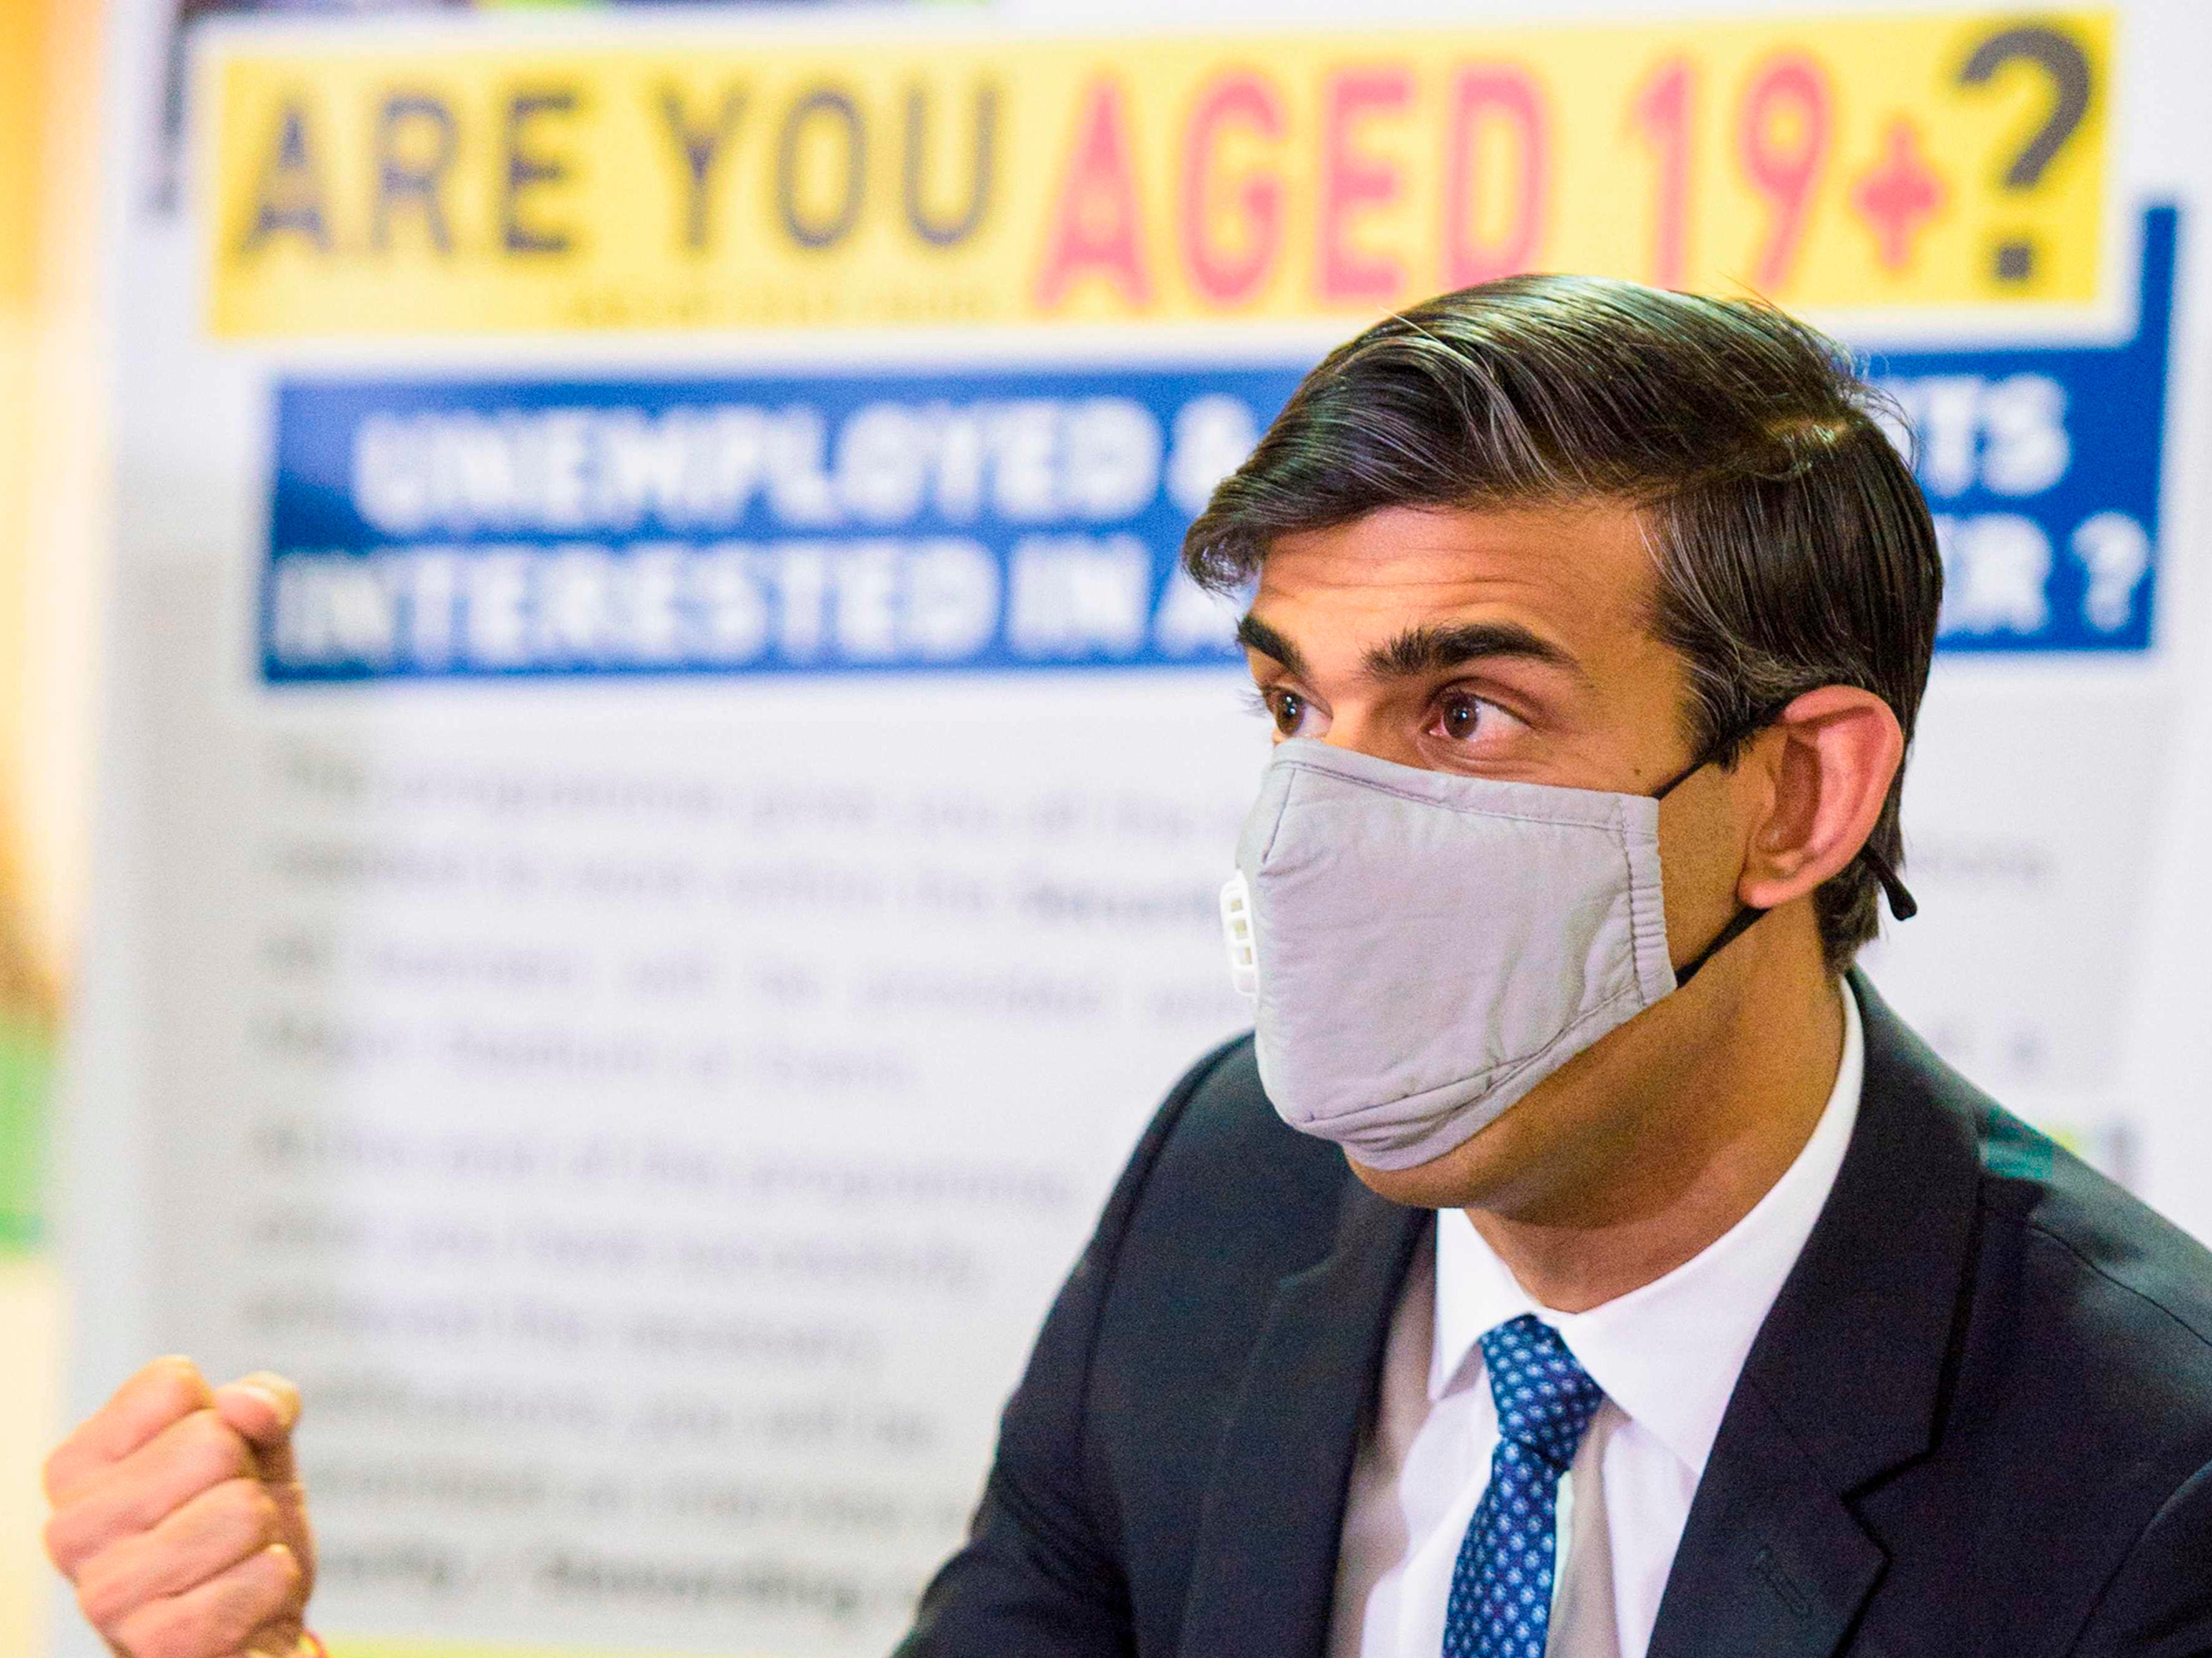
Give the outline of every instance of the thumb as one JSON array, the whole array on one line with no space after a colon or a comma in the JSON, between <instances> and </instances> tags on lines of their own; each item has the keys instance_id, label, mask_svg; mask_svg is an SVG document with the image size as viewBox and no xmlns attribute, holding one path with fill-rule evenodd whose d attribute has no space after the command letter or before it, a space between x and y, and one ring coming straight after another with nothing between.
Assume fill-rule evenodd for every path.
<instances>
[{"instance_id":1,"label":"thumb","mask_svg":"<svg viewBox=\"0 0 2212 1658\"><path fill-rule=\"evenodd\" d=\"M272 1372L258 1372L215 1390L214 1405L223 1421L253 1446L264 1480L288 1483L297 1479L297 1469L289 1438L301 1414L301 1400L297 1388L287 1379Z\"/></svg>"}]
</instances>

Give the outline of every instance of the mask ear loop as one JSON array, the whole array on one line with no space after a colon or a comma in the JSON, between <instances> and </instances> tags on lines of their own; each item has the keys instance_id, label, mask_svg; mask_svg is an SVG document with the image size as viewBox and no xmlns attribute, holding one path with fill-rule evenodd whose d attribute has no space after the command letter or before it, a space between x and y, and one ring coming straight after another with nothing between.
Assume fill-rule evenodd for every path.
<instances>
[{"instance_id":1,"label":"mask ear loop","mask_svg":"<svg viewBox=\"0 0 2212 1658\"><path fill-rule=\"evenodd\" d=\"M1763 908L1741 905L1734 916L1720 932L1688 963L1674 970L1675 987L1680 989L1714 957L1770 912ZM1713 762L1720 752L1739 738L1729 738L1713 744L1654 792L1650 798L1661 801L1697 773Z\"/></svg>"},{"instance_id":2,"label":"mask ear loop","mask_svg":"<svg viewBox=\"0 0 2212 1658\"><path fill-rule=\"evenodd\" d=\"M1917 902L1888 859L1871 844L1863 845L1857 856L1871 869L1881 886L1893 919L1900 922L1912 919L1919 911Z\"/></svg>"},{"instance_id":3,"label":"mask ear loop","mask_svg":"<svg viewBox=\"0 0 2212 1658\"><path fill-rule=\"evenodd\" d=\"M1862 846L1856 858L1868 865L1881 885L1893 919L1900 922L1912 919L1918 912L1918 904L1886 856L1869 842ZM1676 989L1686 985L1716 956L1770 912L1766 909L1741 905L1734 917L1701 951L1674 973ZM1713 761L1726 742L1716 744L1654 792L1650 798L1661 800Z\"/></svg>"},{"instance_id":4,"label":"mask ear loop","mask_svg":"<svg viewBox=\"0 0 2212 1658\"><path fill-rule=\"evenodd\" d=\"M1675 971L1676 989L1684 987L1720 951L1770 913L1768 909L1741 905L1735 914L1709 944L1688 963Z\"/></svg>"}]
</instances>

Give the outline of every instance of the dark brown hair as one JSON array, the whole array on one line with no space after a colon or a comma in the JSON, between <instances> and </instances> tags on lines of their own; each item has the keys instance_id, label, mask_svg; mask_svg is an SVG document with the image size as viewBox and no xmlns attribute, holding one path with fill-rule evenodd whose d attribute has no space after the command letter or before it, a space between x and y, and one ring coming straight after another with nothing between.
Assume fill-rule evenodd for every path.
<instances>
[{"instance_id":1,"label":"dark brown hair","mask_svg":"<svg viewBox=\"0 0 2212 1658\"><path fill-rule=\"evenodd\" d=\"M1230 592L1250 582L1277 536L1334 526L1387 507L1473 507L1540 501L1617 500L1638 509L1650 538L1658 573L1651 629L1687 662L1692 689L1686 733L1693 750L1732 765L1743 741L1797 695L1826 684L1854 685L1883 698L1911 740L1933 652L1943 576L1929 513L1909 467L1876 420L1883 404L1836 343L1762 302L1704 298L1597 278L1527 275L1440 296L1378 324L1333 352L1308 375L1247 462L1219 487L1185 538L1185 566L1204 586ZM1878 931L1879 878L1858 859L1814 895L1825 950L1839 969ZM1893 867L1901 864L1900 772L1868 844Z\"/></svg>"}]
</instances>

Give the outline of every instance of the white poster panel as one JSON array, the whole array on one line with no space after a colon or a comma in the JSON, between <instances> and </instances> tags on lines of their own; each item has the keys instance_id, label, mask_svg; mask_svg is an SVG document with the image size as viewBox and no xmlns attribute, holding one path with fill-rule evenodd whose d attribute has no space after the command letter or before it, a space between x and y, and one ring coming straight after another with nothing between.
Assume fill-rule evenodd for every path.
<instances>
[{"instance_id":1,"label":"white poster panel","mask_svg":"<svg viewBox=\"0 0 2212 1658\"><path fill-rule=\"evenodd\" d=\"M1942 528L1951 592L1905 820L1920 916L1869 956L1874 978L1948 1056L2111 1169L2154 1191L2204 1103L2155 1090L2143 984L2180 954L2148 872L2183 842L2174 734L2201 676L2179 438L2200 381L2185 325L2204 140L2172 141L2202 23L2178 4L2019 21L2006 14L1608 7L1619 25L1529 27L1503 6L1404 10L1402 35L1318 3L1270 18L1027 8L969 17L823 11L228 26L203 33L175 203L135 175L118 210L123 365L114 667L96 922L73 1071L72 1195L86 1404L154 1351L297 1376L324 1552L317 1620L343 1653L479 1648L845 1655L884 1650L965 1518L1026 1345L1146 1115L1182 1068L1238 1029L1213 904L1267 738L1241 705L1233 615L1173 574L1181 527L1323 349L1396 302L1524 264L1764 289L1833 324L1896 398ZM169 15L125 9L118 153L158 155Z\"/></svg>"}]
</instances>

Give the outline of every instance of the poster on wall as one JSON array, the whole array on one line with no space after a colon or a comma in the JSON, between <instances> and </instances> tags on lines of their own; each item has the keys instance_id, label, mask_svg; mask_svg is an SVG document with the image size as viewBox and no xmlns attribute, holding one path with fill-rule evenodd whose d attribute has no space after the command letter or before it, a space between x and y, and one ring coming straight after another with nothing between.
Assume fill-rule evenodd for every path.
<instances>
[{"instance_id":1,"label":"poster on wall","mask_svg":"<svg viewBox=\"0 0 2212 1658\"><path fill-rule=\"evenodd\" d=\"M1185 1066L1241 1026L1214 902L1267 739L1242 707L1234 610L1176 573L1180 533L1324 349L1378 314L1437 290L1526 269L1584 269L1808 307L1865 354L1937 514L1950 586L1910 838L1925 914L1877 957L1875 975L1947 1048L2112 1165L2153 1154L2156 1127L2098 1089L2112 1044L2098 998L2120 996L2160 737L2165 419L2185 207L2115 177L2118 25L2094 9L1373 31L1320 7L1267 33L1136 32L1103 12L1012 33L978 18L674 17L318 25L234 19L202 32L183 211L138 227L123 281L145 395L123 413L112 850L80 1095L143 1143L86 1178L147 1193L142 1241L111 1258L118 1310L91 1333L87 1368L164 1350L300 1378L322 1546L319 1624L344 1652L866 1654L888 1649L973 1503L1000 1406L1042 1313L1152 1105ZM2106 742L2120 780L2054 819L2027 797L2051 738ZM2058 941L2083 950L2070 991L2038 975Z\"/></svg>"}]
</instances>

